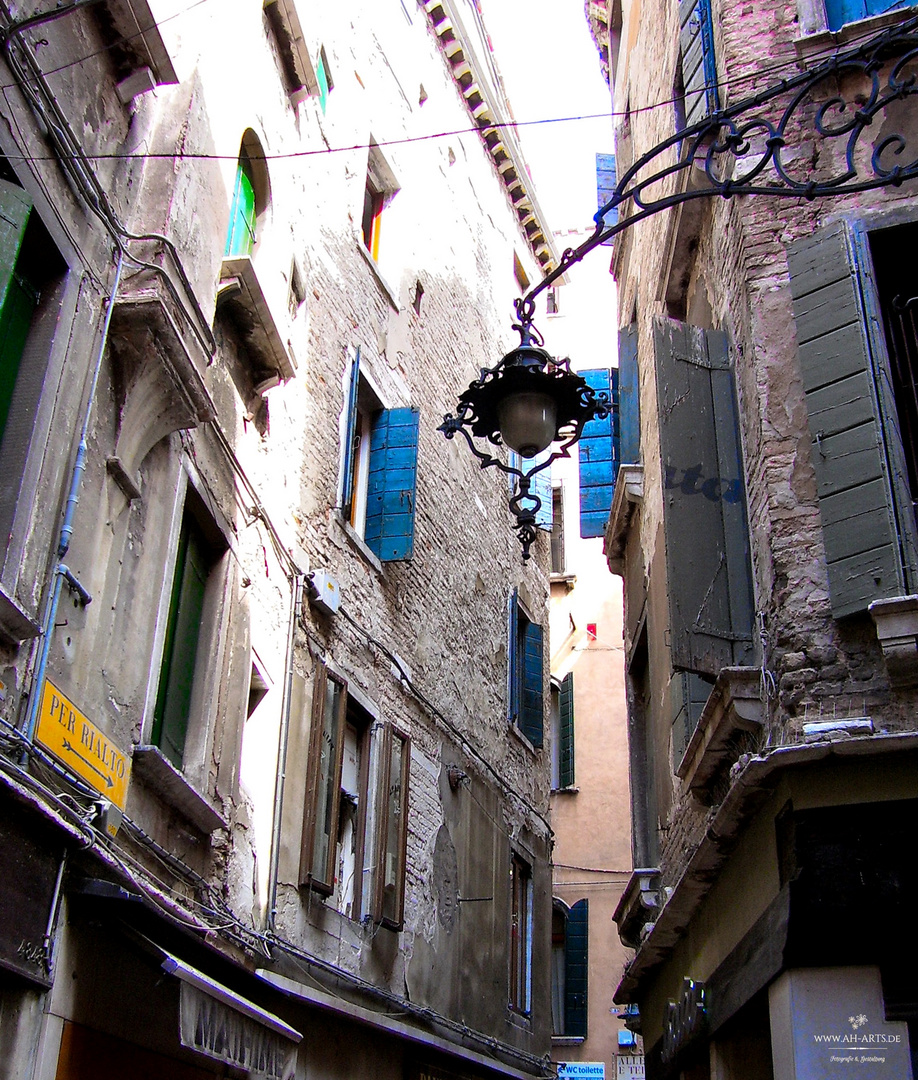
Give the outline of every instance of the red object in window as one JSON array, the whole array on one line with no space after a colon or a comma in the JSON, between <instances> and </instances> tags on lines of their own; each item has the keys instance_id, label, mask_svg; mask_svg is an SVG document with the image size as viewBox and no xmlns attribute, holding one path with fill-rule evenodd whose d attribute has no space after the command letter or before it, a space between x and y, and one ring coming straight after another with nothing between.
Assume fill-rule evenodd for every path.
<instances>
[{"instance_id":1,"label":"red object in window","mask_svg":"<svg viewBox=\"0 0 918 1080\"><path fill-rule=\"evenodd\" d=\"M597 623L587 623L587 633L589 641L595 641L597 637Z\"/></svg>"}]
</instances>

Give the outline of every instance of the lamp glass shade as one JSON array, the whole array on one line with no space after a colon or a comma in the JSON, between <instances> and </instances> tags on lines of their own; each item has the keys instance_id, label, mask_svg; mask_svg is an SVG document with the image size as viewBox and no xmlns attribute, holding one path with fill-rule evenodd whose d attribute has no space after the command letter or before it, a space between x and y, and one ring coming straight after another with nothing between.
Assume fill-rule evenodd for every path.
<instances>
[{"instance_id":1,"label":"lamp glass shade","mask_svg":"<svg viewBox=\"0 0 918 1080\"><path fill-rule=\"evenodd\" d=\"M557 429L556 417L557 413L556 404L548 394L536 392L511 393L498 405L497 410L503 444L526 458L531 458L545 450L554 440Z\"/></svg>"}]
</instances>

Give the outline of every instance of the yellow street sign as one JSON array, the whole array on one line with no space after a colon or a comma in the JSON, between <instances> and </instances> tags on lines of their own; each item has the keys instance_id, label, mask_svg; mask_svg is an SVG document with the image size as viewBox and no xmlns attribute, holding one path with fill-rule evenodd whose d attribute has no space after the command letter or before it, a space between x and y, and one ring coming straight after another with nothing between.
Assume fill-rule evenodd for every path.
<instances>
[{"instance_id":1,"label":"yellow street sign","mask_svg":"<svg viewBox=\"0 0 918 1080\"><path fill-rule=\"evenodd\" d=\"M46 679L36 731L36 741L55 756L72 771L120 809L124 811L131 766L130 758L110 742L106 736L58 689Z\"/></svg>"}]
</instances>

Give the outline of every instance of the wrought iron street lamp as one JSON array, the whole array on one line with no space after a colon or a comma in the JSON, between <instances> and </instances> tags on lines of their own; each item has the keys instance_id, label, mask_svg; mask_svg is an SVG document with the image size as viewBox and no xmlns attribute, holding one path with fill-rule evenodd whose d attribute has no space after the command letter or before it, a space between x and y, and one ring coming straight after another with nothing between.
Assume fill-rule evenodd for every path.
<instances>
[{"instance_id":1,"label":"wrought iron street lamp","mask_svg":"<svg viewBox=\"0 0 918 1080\"><path fill-rule=\"evenodd\" d=\"M517 487L508 505L516 520L515 528L523 548L523 560L530 558L530 548L536 536L536 520L543 501L532 490L532 478L560 458L569 456L569 450L580 438L587 421L607 417L612 409L609 394L595 391L570 368L570 359L558 360L551 356L533 325L534 300L527 297L516 301L517 322L513 327L520 335L520 345L505 355L493 368L485 369L460 396L456 414L447 414L439 428L449 440L461 433L483 468L494 466L518 479ZM504 446L518 454L516 465L513 457L497 457L474 444L476 438L497 447ZM545 453L554 444L558 444L554 452Z\"/></svg>"}]
</instances>

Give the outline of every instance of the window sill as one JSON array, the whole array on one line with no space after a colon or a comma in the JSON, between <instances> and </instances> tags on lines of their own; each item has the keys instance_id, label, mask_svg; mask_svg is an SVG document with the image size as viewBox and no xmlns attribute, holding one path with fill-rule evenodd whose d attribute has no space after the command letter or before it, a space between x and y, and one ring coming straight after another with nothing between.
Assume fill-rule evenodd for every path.
<instances>
[{"instance_id":1,"label":"window sill","mask_svg":"<svg viewBox=\"0 0 918 1080\"><path fill-rule=\"evenodd\" d=\"M646 926L653 923L664 899L660 869L654 868L635 868L613 915L613 920L617 925L622 943L631 948L637 948L645 935Z\"/></svg>"},{"instance_id":2,"label":"window sill","mask_svg":"<svg viewBox=\"0 0 918 1080\"><path fill-rule=\"evenodd\" d=\"M553 1046L581 1046L585 1041L585 1037L579 1036L574 1036L552 1035L551 1042Z\"/></svg>"},{"instance_id":3,"label":"window sill","mask_svg":"<svg viewBox=\"0 0 918 1080\"><path fill-rule=\"evenodd\" d=\"M530 1014L520 1012L508 1004L507 1023L512 1026L522 1030L528 1031L532 1031L532 1022Z\"/></svg>"},{"instance_id":4,"label":"window sill","mask_svg":"<svg viewBox=\"0 0 918 1080\"><path fill-rule=\"evenodd\" d=\"M874 32L882 30L915 15L912 7L902 7L847 24L835 31L822 27L816 27L795 40L794 44L798 57L804 60L812 59L817 63L825 59L825 50L854 43Z\"/></svg>"},{"instance_id":5,"label":"window sill","mask_svg":"<svg viewBox=\"0 0 918 1080\"><path fill-rule=\"evenodd\" d=\"M887 673L891 686L896 689L910 688L918 685L918 596L910 595L896 598L875 601L870 604L868 610L876 626L877 637L882 648Z\"/></svg>"},{"instance_id":6,"label":"window sill","mask_svg":"<svg viewBox=\"0 0 918 1080\"><path fill-rule=\"evenodd\" d=\"M540 753L540 748L538 748L528 739L514 722L511 721L507 724L511 732L529 751L535 755Z\"/></svg>"},{"instance_id":7,"label":"window sill","mask_svg":"<svg viewBox=\"0 0 918 1080\"><path fill-rule=\"evenodd\" d=\"M355 239L360 253L370 267L378 283L389 301L395 312L399 312L401 310L399 301L396 293L383 276L376 261L364 245L360 237L358 235Z\"/></svg>"},{"instance_id":8,"label":"window sill","mask_svg":"<svg viewBox=\"0 0 918 1080\"><path fill-rule=\"evenodd\" d=\"M576 585L577 575L573 573L551 573L549 579L551 587L557 585L564 586L567 592L572 591Z\"/></svg>"},{"instance_id":9,"label":"window sill","mask_svg":"<svg viewBox=\"0 0 918 1080\"><path fill-rule=\"evenodd\" d=\"M0 588L0 640L4 640L10 644L17 645L22 641L37 637L40 632L40 627L1 586Z\"/></svg>"},{"instance_id":10,"label":"window sill","mask_svg":"<svg viewBox=\"0 0 918 1080\"><path fill-rule=\"evenodd\" d=\"M580 793L580 787L571 785L573 786L569 786L558 788L552 788L550 794L553 795L575 795Z\"/></svg>"},{"instance_id":11,"label":"window sill","mask_svg":"<svg viewBox=\"0 0 918 1080\"><path fill-rule=\"evenodd\" d=\"M192 824L205 834L210 834L219 829L227 829L228 823L190 783L178 769L169 761L158 747L150 745L138 745L134 747L132 766L134 773L147 782L152 789L174 807Z\"/></svg>"},{"instance_id":12,"label":"window sill","mask_svg":"<svg viewBox=\"0 0 918 1080\"><path fill-rule=\"evenodd\" d=\"M275 372L279 380L288 380L294 377L296 369L294 359L285 344L277 322L274 317L251 258L247 256L227 256L222 261L220 289L218 295L218 306L238 305L249 316L242 325L247 325L246 344L256 356L265 372Z\"/></svg>"},{"instance_id":13,"label":"window sill","mask_svg":"<svg viewBox=\"0 0 918 1080\"><path fill-rule=\"evenodd\" d=\"M170 56L162 38L155 18L150 9L148 0L108 0L107 6L115 30L136 54L140 62L150 68L157 85L175 85L179 81Z\"/></svg>"},{"instance_id":14,"label":"window sill","mask_svg":"<svg viewBox=\"0 0 918 1080\"><path fill-rule=\"evenodd\" d=\"M349 543L374 570L380 575L384 575L384 566L377 556L373 553L364 540L344 518L337 509L334 515L336 521Z\"/></svg>"},{"instance_id":15,"label":"window sill","mask_svg":"<svg viewBox=\"0 0 918 1080\"><path fill-rule=\"evenodd\" d=\"M613 495L613 501L604 541L604 548L610 570L613 574L624 575L624 554L632 516L635 508L641 504L643 497L643 466L639 464L621 464L619 468Z\"/></svg>"}]
</instances>

